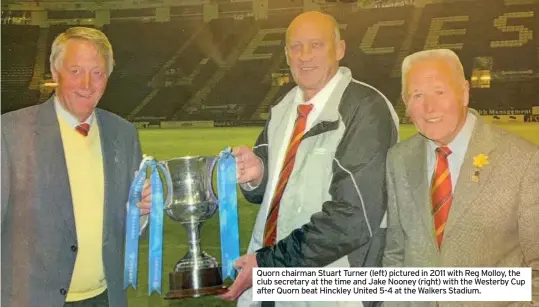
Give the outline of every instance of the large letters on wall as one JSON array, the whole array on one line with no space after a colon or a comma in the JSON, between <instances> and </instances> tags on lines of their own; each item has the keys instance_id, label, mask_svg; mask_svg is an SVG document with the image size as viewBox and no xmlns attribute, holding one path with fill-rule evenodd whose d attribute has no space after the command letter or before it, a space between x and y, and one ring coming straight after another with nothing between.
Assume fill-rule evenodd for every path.
<instances>
[{"instance_id":1,"label":"large letters on wall","mask_svg":"<svg viewBox=\"0 0 539 307\"><path fill-rule=\"evenodd\" d=\"M467 22L470 18L467 16L450 16L446 17L439 17L433 18L431 22L429 32L425 43L424 50L431 49L443 48L452 49L462 49L464 44L463 43L443 44L440 43L440 37L445 36L451 36L466 35L466 28L458 29L443 29L445 23L456 22Z\"/></svg>"},{"instance_id":2,"label":"large letters on wall","mask_svg":"<svg viewBox=\"0 0 539 307\"><path fill-rule=\"evenodd\" d=\"M276 40L264 40L265 36L272 33L279 33L283 34L286 32L286 28L274 28L272 29L260 29L259 31L246 48L243 53L240 57L239 60L243 61L247 60L251 60L270 59L273 54L271 53L255 53L257 48L262 47L280 46L282 43L282 39ZM284 34L283 37L284 40Z\"/></svg>"},{"instance_id":3,"label":"large letters on wall","mask_svg":"<svg viewBox=\"0 0 539 307\"><path fill-rule=\"evenodd\" d=\"M518 39L512 40L498 41L494 41L490 43L491 48L510 47L520 47L526 44L533 39L533 31L521 25L515 26L508 26L507 24L509 18L531 18L535 15L533 11L527 12L518 12L506 13L499 17L494 20L494 26L498 29L503 32L518 32Z\"/></svg>"},{"instance_id":4,"label":"large letters on wall","mask_svg":"<svg viewBox=\"0 0 539 307\"><path fill-rule=\"evenodd\" d=\"M376 37L378 32L381 27L388 27L403 26L405 22L404 20L394 20L390 21L381 21L368 28L366 32L360 45L360 49L367 54L389 54L395 52L395 47L373 47Z\"/></svg>"},{"instance_id":5,"label":"large letters on wall","mask_svg":"<svg viewBox=\"0 0 539 307\"><path fill-rule=\"evenodd\" d=\"M466 15L452 16L436 17L431 20L429 30L424 45L424 49L446 48L456 50L464 49L464 37L462 42L450 43L442 43L440 38L452 36L464 36L467 30L466 27L470 18ZM515 12L505 13L495 18L492 22L493 27L504 33L515 33L515 39L493 41L489 43L491 48L512 48L521 47L533 41L533 30L522 25L509 25L511 19L528 18L534 18L534 11L529 11L525 12ZM286 28L273 28L269 29L260 29L253 39L240 56L239 60L243 61L250 60L262 60L272 58L273 54L271 51L257 52L258 47L274 47L275 52L284 52L280 46L284 46L283 41ZM382 28L387 28L386 31L405 26L405 20L387 20L385 21L379 21L369 26L363 35L361 42L357 47L364 53L370 55L378 55L391 54L399 51L400 46L392 46L392 42L383 43L380 45L376 41L378 34ZM282 38L269 40L265 39L268 34L282 34ZM447 27L449 23L458 23L455 25ZM346 29L346 24L340 27ZM355 31L351 27L348 31ZM409 34L405 31L402 32Z\"/></svg>"}]
</instances>

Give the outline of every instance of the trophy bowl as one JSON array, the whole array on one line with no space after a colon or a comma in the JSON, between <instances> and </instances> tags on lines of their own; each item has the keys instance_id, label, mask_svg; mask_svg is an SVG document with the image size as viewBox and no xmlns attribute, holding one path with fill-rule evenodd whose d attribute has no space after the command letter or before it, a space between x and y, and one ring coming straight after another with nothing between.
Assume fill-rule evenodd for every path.
<instances>
[{"instance_id":1,"label":"trophy bowl","mask_svg":"<svg viewBox=\"0 0 539 307\"><path fill-rule=\"evenodd\" d=\"M226 292L226 288L223 284L221 267L215 258L200 249L200 230L204 222L215 214L218 204L218 200L214 192L213 181L213 174L218 157L206 156L192 156L171 159L163 162L169 174L169 189L165 205L165 211L172 220L177 221L186 228L188 240L188 250L184 257L176 263L173 272L169 273L169 283L170 291L166 294L165 299L174 299L198 297L206 295L214 295Z\"/></svg>"}]
</instances>

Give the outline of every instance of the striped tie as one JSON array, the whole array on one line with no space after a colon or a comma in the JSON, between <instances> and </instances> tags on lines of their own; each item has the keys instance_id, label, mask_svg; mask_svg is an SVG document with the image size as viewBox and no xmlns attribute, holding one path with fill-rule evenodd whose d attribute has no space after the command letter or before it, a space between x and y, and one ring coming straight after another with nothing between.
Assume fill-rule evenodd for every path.
<instances>
[{"instance_id":1,"label":"striped tie","mask_svg":"<svg viewBox=\"0 0 539 307\"><path fill-rule=\"evenodd\" d=\"M442 240L446 223L453 197L452 194L452 188L451 177L449 169L447 156L451 154L451 150L447 147L440 147L436 149L437 159L437 163L432 182L431 192L433 209L432 213L434 219L435 233L439 249L441 246Z\"/></svg>"},{"instance_id":2,"label":"striped tie","mask_svg":"<svg viewBox=\"0 0 539 307\"><path fill-rule=\"evenodd\" d=\"M85 136L87 136L90 128L90 125L87 123L82 123L75 127L75 129L82 135Z\"/></svg>"},{"instance_id":3,"label":"striped tie","mask_svg":"<svg viewBox=\"0 0 539 307\"><path fill-rule=\"evenodd\" d=\"M280 203L283 194L285 189L290 175L293 169L295 161L296 153L302 138L303 137L308 115L313 108L312 104L298 105L297 116L295 123L294 130L289 143L275 192L272 201L266 223L264 241L264 246L270 246L275 244L277 228L276 227Z\"/></svg>"}]
</instances>

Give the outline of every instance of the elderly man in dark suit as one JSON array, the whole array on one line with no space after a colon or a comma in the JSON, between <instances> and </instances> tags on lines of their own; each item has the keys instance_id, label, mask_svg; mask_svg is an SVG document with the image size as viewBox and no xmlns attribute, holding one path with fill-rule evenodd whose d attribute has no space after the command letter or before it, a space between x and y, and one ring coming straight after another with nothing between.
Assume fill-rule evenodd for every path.
<instances>
[{"instance_id":1,"label":"elderly man in dark suit","mask_svg":"<svg viewBox=\"0 0 539 307\"><path fill-rule=\"evenodd\" d=\"M58 85L55 94L47 102L2 115L1 155L2 179L1 228L2 254L1 305L8 307L66 306L106 306L123 307L128 305L123 287L123 259L126 207L131 182L142 159L138 135L134 126L122 118L96 107L106 87L113 65L113 54L111 46L105 35L97 29L74 27L59 35L54 41L50 58L52 74ZM141 218L147 218L150 204L149 188L147 184L141 206Z\"/></svg>"}]
</instances>

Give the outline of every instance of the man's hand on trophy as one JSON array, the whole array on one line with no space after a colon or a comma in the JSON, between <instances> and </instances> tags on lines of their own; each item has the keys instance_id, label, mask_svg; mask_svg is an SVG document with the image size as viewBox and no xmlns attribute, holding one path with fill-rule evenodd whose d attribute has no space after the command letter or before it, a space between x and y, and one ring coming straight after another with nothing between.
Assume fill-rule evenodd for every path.
<instances>
[{"instance_id":1,"label":"man's hand on trophy","mask_svg":"<svg viewBox=\"0 0 539 307\"><path fill-rule=\"evenodd\" d=\"M218 296L220 298L227 301L233 301L237 299L244 291L252 287L252 271L254 267L258 267L255 254L248 254L241 257L234 262L234 267L239 273L236 279L225 294Z\"/></svg>"},{"instance_id":2,"label":"man's hand on trophy","mask_svg":"<svg viewBox=\"0 0 539 307\"><path fill-rule=\"evenodd\" d=\"M239 184L248 183L254 186L258 186L263 178L263 163L261 159L249 148L245 146L241 146L233 149L232 154L235 158L237 171L238 181Z\"/></svg>"}]
</instances>

